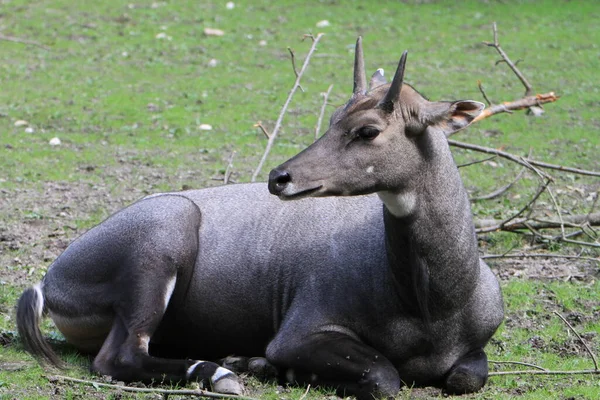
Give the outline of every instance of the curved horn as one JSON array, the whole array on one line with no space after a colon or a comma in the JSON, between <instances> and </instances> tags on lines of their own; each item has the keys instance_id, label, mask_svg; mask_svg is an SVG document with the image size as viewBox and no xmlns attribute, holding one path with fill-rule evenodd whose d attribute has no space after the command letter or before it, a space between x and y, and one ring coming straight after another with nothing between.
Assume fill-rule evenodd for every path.
<instances>
[{"instance_id":1,"label":"curved horn","mask_svg":"<svg viewBox=\"0 0 600 400\"><path fill-rule=\"evenodd\" d=\"M393 105L399 98L403 83L403 79L406 63L407 55L408 51L404 51L401 57L396 71L392 82L386 94L383 99L379 102L379 106L393 109Z\"/></svg>"},{"instance_id":2,"label":"curved horn","mask_svg":"<svg viewBox=\"0 0 600 400\"><path fill-rule=\"evenodd\" d=\"M355 50L354 73L354 84L353 93L354 95L366 93L367 85L365 72L364 61L362 46L362 37L359 36L357 40Z\"/></svg>"}]
</instances>

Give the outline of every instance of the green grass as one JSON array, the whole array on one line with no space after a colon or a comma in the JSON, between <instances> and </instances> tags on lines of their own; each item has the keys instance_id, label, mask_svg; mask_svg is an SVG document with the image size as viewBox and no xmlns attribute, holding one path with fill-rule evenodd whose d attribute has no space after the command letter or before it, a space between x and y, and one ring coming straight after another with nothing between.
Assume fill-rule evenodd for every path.
<instances>
[{"instance_id":1,"label":"green grass","mask_svg":"<svg viewBox=\"0 0 600 400\"><path fill-rule=\"evenodd\" d=\"M0 237L15 235L18 246L0 244L0 328L6 335L15 330L12 308L24 284L40 279L50 260L64 244L129 202L148 193L219 184L232 151L236 151L233 180L248 181L264 148L265 138L253 125L259 120L271 128L294 80L287 47L294 49L299 65L311 44L301 41L303 33L325 33L293 102L276 145L260 177L265 179L270 169L311 143L324 90L334 83L327 114L347 100L352 88L353 43L362 34L368 74L382 66L390 76L403 49L409 50L406 80L433 100L467 99L483 100L476 85L479 79L495 103L520 98L525 90L504 64L494 65L498 55L480 42L492 40L491 23L497 21L501 46L518 64L538 94L553 91L562 97L557 103L547 105L544 117L532 118L521 112L500 115L481 122L455 138L496 148L554 163L600 170L599 59L598 54L600 7L596 1L509 1L505 2L351 1L237 1L234 10L227 10L224 2L137 2L109 0L98 2L0 0L0 34L36 41L49 49L1 40L0 89ZM572 334L551 311L583 313L585 322L576 325L577 331L595 333L590 340L598 351L597 283L540 282L523 279L504 283L508 319L489 347L490 359L528 361L551 369L590 368L587 355L563 353L560 348L574 343ZM600 384L590 376L562 377L494 377L483 392L468 398L600 398ZM23 363L18 371L0 367L0 398L85 398L88 388L58 385L56 395L48 391L44 372L16 344L0 348L0 364ZM483 164L461 169L467 187L477 194L487 193L512 179L518 167L497 159L497 166ZM519 210L536 189L537 179L527 175L505 198L473 205L476 217L503 218ZM590 193L598 192L598 180L556 173L558 187L581 187L585 194L559 194L561 205L585 213L591 206ZM483 251L500 253L523 244L522 238L511 234L493 234L482 240ZM281 392L252 381L269 398L301 398L303 389ZM68 373L86 377L84 359L67 351L64 355L79 366ZM485 157L455 149L458 164ZM205 27L224 29L223 37L207 37L202 33ZM77 188L75 199L62 192L64 186ZM398 397L419 396L419 392L406 389ZM316 29L316 22L327 19L332 25ZM323 398L327 394L311 391L307 398ZM14 122L25 119L32 134ZM48 146L53 137L61 138L61 146ZM534 335L546 346L531 347ZM213 125L210 131L199 130L200 123ZM97 397L111 398L110 391L101 391ZM172 40L156 38L162 31Z\"/></svg>"}]
</instances>

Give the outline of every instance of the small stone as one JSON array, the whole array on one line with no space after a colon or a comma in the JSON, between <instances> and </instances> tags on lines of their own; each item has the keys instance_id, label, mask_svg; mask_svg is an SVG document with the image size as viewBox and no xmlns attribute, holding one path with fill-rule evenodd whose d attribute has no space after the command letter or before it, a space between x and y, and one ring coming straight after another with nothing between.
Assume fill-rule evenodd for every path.
<instances>
[{"instance_id":1,"label":"small stone","mask_svg":"<svg viewBox=\"0 0 600 400\"><path fill-rule=\"evenodd\" d=\"M54 146L62 145L61 144L61 140L57 137L55 137L51 139L50 138L49 145Z\"/></svg>"},{"instance_id":2,"label":"small stone","mask_svg":"<svg viewBox=\"0 0 600 400\"><path fill-rule=\"evenodd\" d=\"M27 126L30 124L27 121L23 120L16 120L14 124L15 127Z\"/></svg>"},{"instance_id":3,"label":"small stone","mask_svg":"<svg viewBox=\"0 0 600 400\"><path fill-rule=\"evenodd\" d=\"M204 30L204 34L208 36L222 36L224 35L224 31L220 29L210 28L205 28Z\"/></svg>"},{"instance_id":4,"label":"small stone","mask_svg":"<svg viewBox=\"0 0 600 400\"><path fill-rule=\"evenodd\" d=\"M212 126L208 124L200 124L199 127L200 130L205 130L207 131L212 130Z\"/></svg>"},{"instance_id":5,"label":"small stone","mask_svg":"<svg viewBox=\"0 0 600 400\"><path fill-rule=\"evenodd\" d=\"M316 23L316 27L323 28L321 27L326 27L330 26L330 22L327 20L322 20Z\"/></svg>"},{"instance_id":6,"label":"small stone","mask_svg":"<svg viewBox=\"0 0 600 400\"><path fill-rule=\"evenodd\" d=\"M231 1L230 1L226 3L226 9L231 10L235 8L235 3Z\"/></svg>"},{"instance_id":7,"label":"small stone","mask_svg":"<svg viewBox=\"0 0 600 400\"><path fill-rule=\"evenodd\" d=\"M218 60L214 59L212 59L208 62L208 66L211 67L216 67L218 63Z\"/></svg>"},{"instance_id":8,"label":"small stone","mask_svg":"<svg viewBox=\"0 0 600 400\"><path fill-rule=\"evenodd\" d=\"M30 127L28 127L24 129L25 133L34 133L34 128Z\"/></svg>"},{"instance_id":9,"label":"small stone","mask_svg":"<svg viewBox=\"0 0 600 400\"><path fill-rule=\"evenodd\" d=\"M265 46L267 45L267 41L265 40L260 40L259 43L260 46Z\"/></svg>"}]
</instances>

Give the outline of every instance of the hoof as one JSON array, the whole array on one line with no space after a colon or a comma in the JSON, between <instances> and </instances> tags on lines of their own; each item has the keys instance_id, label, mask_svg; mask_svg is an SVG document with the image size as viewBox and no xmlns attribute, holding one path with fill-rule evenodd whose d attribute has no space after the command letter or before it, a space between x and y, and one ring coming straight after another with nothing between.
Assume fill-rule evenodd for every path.
<instances>
[{"instance_id":1,"label":"hoof","mask_svg":"<svg viewBox=\"0 0 600 400\"><path fill-rule=\"evenodd\" d=\"M220 378L213 382L212 386L212 390L217 393L226 394L239 395L243 394L244 387L237 376L231 373Z\"/></svg>"},{"instance_id":2,"label":"hoof","mask_svg":"<svg viewBox=\"0 0 600 400\"><path fill-rule=\"evenodd\" d=\"M223 367L232 371L236 373L241 373L248 372L249 367L248 366L249 359L247 357L233 356L229 356L218 361L218 363Z\"/></svg>"},{"instance_id":3,"label":"hoof","mask_svg":"<svg viewBox=\"0 0 600 400\"><path fill-rule=\"evenodd\" d=\"M272 364L268 362L266 358L260 357L254 357L249 360L248 365L248 372L260 380L266 381L275 380L278 378L278 370Z\"/></svg>"}]
</instances>

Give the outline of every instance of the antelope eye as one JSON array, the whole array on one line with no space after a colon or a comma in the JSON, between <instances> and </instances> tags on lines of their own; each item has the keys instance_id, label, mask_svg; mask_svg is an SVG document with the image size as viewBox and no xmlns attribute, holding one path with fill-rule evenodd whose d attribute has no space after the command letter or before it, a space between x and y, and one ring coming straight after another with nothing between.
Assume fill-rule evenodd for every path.
<instances>
[{"instance_id":1,"label":"antelope eye","mask_svg":"<svg viewBox=\"0 0 600 400\"><path fill-rule=\"evenodd\" d=\"M364 126L357 131L357 136L365 140L372 140L378 136L380 134L380 130L375 127L371 126Z\"/></svg>"}]
</instances>

